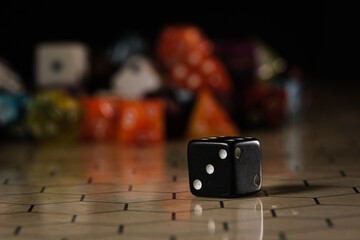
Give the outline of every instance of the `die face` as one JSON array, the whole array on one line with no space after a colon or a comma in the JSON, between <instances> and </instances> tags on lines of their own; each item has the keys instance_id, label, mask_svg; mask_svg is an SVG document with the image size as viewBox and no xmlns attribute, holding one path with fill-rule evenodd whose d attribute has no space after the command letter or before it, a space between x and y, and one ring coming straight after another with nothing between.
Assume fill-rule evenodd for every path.
<instances>
[{"instance_id":1,"label":"die face","mask_svg":"<svg viewBox=\"0 0 360 240\"><path fill-rule=\"evenodd\" d=\"M188 158L189 180L190 187L192 194L197 196L216 197L224 197L232 195L232 191L234 188L234 167L233 159L229 153L231 148L227 143L219 142L214 142L198 140L192 140L188 146ZM199 184L200 180L201 187Z\"/></svg>"},{"instance_id":2,"label":"die face","mask_svg":"<svg viewBox=\"0 0 360 240\"><path fill-rule=\"evenodd\" d=\"M262 174L261 151L260 144L258 140L254 139L245 141L235 143L235 155L234 164L236 171L235 175L236 183L235 182L236 193L240 195L255 192L261 190L262 180Z\"/></svg>"}]
</instances>

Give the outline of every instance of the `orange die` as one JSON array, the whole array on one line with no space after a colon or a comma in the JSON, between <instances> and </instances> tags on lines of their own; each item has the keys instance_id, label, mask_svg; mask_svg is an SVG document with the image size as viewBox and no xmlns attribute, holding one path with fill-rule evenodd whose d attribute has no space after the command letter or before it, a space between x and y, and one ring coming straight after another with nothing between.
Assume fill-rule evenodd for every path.
<instances>
[{"instance_id":1,"label":"orange die","mask_svg":"<svg viewBox=\"0 0 360 240\"><path fill-rule=\"evenodd\" d=\"M212 95L210 91L202 90L204 91L199 92L197 101L195 105L192 113L187 131L187 137L190 139L207 137L212 136L239 136L240 132L236 125L227 113Z\"/></svg>"},{"instance_id":2,"label":"orange die","mask_svg":"<svg viewBox=\"0 0 360 240\"><path fill-rule=\"evenodd\" d=\"M81 100L84 108L84 115L81 132L81 136L83 139L94 140L111 140L115 139L116 115L116 105L118 101L117 99L109 97L86 97Z\"/></svg>"},{"instance_id":3,"label":"orange die","mask_svg":"<svg viewBox=\"0 0 360 240\"><path fill-rule=\"evenodd\" d=\"M158 54L159 58L167 70L169 75L169 85L178 88L184 88L193 92L198 92L199 90L210 89L218 96L222 97L231 95L232 89L232 84L229 76L223 64L212 54L213 50L213 43L205 36L201 30L193 26L172 26L165 28L160 36L158 44Z\"/></svg>"},{"instance_id":4,"label":"orange die","mask_svg":"<svg viewBox=\"0 0 360 240\"><path fill-rule=\"evenodd\" d=\"M196 61L197 57L201 57L205 56L210 55L213 49L213 45L202 32L202 31L197 28L193 26L169 26L163 30L160 36L158 43L158 47L157 51L160 59L168 68L179 61L189 61L190 63Z\"/></svg>"},{"instance_id":5,"label":"orange die","mask_svg":"<svg viewBox=\"0 0 360 240\"><path fill-rule=\"evenodd\" d=\"M122 101L119 103L118 110L119 116L117 126L117 138L122 142L128 144L132 144L141 145L145 144L158 143L163 141L165 137L165 124L164 105L163 101L156 99L146 99L148 100L128 101Z\"/></svg>"}]
</instances>

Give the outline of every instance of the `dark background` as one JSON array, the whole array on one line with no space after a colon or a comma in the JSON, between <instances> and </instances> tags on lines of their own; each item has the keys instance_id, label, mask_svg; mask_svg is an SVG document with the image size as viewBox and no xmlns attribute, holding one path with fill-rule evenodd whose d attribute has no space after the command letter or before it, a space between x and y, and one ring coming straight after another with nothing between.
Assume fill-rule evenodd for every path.
<instances>
[{"instance_id":1,"label":"dark background","mask_svg":"<svg viewBox=\"0 0 360 240\"><path fill-rule=\"evenodd\" d=\"M213 41L239 38L260 37L283 56L291 64L299 64L307 74L313 76L319 80L349 82L356 79L358 74L358 57L357 50L359 43L355 37L358 28L356 9L343 3L318 2L308 3L301 1L275 2L269 1L265 3L257 1L250 3L240 1L233 4L228 4L222 1L218 1L212 4L206 2L195 6L193 2L184 2L174 1L163 4L158 3L146 4L139 2L128 2L120 1L116 4L99 0L97 3L56 1L0 1L0 56L6 59L10 64L26 81L27 85L31 85L33 81L33 68L34 48L37 43L46 41L77 40L85 42L93 49L105 49L107 45L120 36L126 33L135 31L141 34L153 46L156 41L156 37L163 26L173 23L192 23L201 27Z\"/></svg>"}]
</instances>

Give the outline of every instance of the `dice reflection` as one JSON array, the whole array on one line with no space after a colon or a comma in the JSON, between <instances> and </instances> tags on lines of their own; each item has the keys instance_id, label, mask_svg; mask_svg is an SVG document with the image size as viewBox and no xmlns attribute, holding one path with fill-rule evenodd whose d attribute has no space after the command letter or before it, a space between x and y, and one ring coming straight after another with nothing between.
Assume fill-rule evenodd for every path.
<instances>
[{"instance_id":1,"label":"dice reflection","mask_svg":"<svg viewBox=\"0 0 360 240\"><path fill-rule=\"evenodd\" d=\"M210 209L205 207L205 205L208 200L200 200L196 198L191 201L190 211L191 210L190 218L191 222L202 222L207 224L207 230L210 235L222 236L220 239L263 239L263 206L260 198L251 198L238 200L236 204L228 208L226 205L226 201L219 201L219 208Z\"/></svg>"}]
</instances>

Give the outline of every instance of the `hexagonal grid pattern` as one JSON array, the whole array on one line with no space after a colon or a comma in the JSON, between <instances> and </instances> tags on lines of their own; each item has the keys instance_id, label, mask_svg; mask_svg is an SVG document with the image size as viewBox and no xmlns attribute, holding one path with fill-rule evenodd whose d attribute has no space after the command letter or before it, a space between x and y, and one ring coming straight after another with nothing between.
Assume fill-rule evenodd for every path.
<instances>
[{"instance_id":1,"label":"hexagonal grid pattern","mask_svg":"<svg viewBox=\"0 0 360 240\"><path fill-rule=\"evenodd\" d=\"M95 144L87 143L76 146L17 144L4 145L0 147L0 239L55 239L59 240L84 239L224 239L360 239L360 137L358 125L360 121L360 112L354 108L348 107L342 109L341 118L334 119L320 111L311 110L304 123L288 126L280 131L263 131L248 134L261 140L263 153L263 188L259 193L241 198L221 199L193 197L189 191L186 158L186 142L169 143L165 146L139 147L120 147L114 144Z\"/></svg>"}]
</instances>

